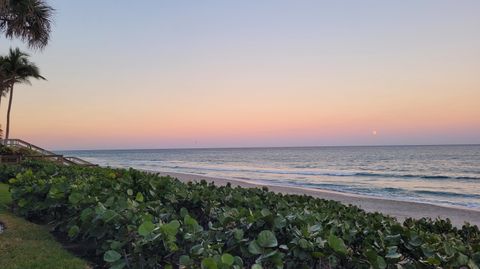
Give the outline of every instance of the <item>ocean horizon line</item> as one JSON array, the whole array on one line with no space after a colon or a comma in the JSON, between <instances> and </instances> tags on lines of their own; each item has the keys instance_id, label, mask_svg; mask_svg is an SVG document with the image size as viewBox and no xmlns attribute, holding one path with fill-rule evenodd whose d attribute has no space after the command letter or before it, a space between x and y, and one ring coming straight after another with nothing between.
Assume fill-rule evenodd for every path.
<instances>
[{"instance_id":1,"label":"ocean horizon line","mask_svg":"<svg viewBox=\"0 0 480 269\"><path fill-rule=\"evenodd\" d=\"M367 145L363 144L359 145L323 145L301 146L264 146L228 147L179 147L151 148L112 148L78 149L54 149L51 151L62 152L68 152L72 151L76 152L85 151L132 151L155 150L225 150L248 149L292 149L296 148L300 149L317 148L351 148L374 147L424 147L447 146L480 146L480 143L450 143L446 144L389 144Z\"/></svg>"}]
</instances>

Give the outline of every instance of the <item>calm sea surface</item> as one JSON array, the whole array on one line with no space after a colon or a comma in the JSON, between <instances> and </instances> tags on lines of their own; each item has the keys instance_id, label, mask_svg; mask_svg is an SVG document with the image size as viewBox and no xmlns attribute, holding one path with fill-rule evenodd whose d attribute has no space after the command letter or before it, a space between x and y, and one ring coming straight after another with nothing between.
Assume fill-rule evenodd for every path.
<instances>
[{"instance_id":1,"label":"calm sea surface","mask_svg":"<svg viewBox=\"0 0 480 269\"><path fill-rule=\"evenodd\" d=\"M463 146L396 146L277 148L219 149L175 149L153 150L116 150L70 151L61 153L82 158L98 164L116 167L129 167L159 171L187 173L232 179L250 180L274 185L297 186L332 190L341 192L403 200L480 209L480 145L467 145Z\"/></svg>"}]
</instances>

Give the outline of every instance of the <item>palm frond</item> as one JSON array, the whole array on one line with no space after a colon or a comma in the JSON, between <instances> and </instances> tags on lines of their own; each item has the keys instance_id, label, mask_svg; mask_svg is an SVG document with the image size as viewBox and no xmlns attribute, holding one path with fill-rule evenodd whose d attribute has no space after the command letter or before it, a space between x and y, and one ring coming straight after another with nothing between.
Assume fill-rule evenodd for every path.
<instances>
[{"instance_id":1,"label":"palm frond","mask_svg":"<svg viewBox=\"0 0 480 269\"><path fill-rule=\"evenodd\" d=\"M32 48L42 48L47 45L50 37L53 13L54 9L47 4L44 0L1 0L0 5L0 30L5 32L5 35L9 38L19 38L27 42L28 46Z\"/></svg>"}]
</instances>

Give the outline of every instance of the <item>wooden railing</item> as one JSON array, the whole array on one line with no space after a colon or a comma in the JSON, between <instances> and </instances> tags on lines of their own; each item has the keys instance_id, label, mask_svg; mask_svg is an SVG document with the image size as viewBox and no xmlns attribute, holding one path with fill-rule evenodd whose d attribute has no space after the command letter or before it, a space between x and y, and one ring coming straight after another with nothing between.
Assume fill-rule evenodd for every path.
<instances>
[{"instance_id":1,"label":"wooden railing","mask_svg":"<svg viewBox=\"0 0 480 269\"><path fill-rule=\"evenodd\" d=\"M57 155L54 153L39 147L20 139L3 139L5 140L1 140L3 145L12 147L16 147L25 148L36 152L42 155Z\"/></svg>"},{"instance_id":2,"label":"wooden railing","mask_svg":"<svg viewBox=\"0 0 480 269\"><path fill-rule=\"evenodd\" d=\"M32 153L38 153L34 155L12 155L11 157L3 156L0 158L0 162L18 162L25 158L28 159L43 159L55 161L65 165L71 165L92 166L96 166L96 165L82 159L75 157L65 157L62 155L56 154L52 152L32 144L20 139L4 139L0 140L0 144L9 147L15 147L27 149L32 151Z\"/></svg>"}]
</instances>

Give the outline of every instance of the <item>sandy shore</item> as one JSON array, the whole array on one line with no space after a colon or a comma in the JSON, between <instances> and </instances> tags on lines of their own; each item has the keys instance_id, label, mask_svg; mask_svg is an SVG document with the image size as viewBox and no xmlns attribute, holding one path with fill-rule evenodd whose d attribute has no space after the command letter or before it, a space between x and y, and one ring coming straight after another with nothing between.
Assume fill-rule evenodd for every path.
<instances>
[{"instance_id":1,"label":"sandy shore","mask_svg":"<svg viewBox=\"0 0 480 269\"><path fill-rule=\"evenodd\" d=\"M235 186L251 188L267 186L272 191L280 193L303 195L308 195L319 198L338 201L344 204L350 204L355 205L369 212L380 212L395 217L401 222L407 217L418 218L426 217L435 218L449 218L455 226L460 226L467 222L480 226L480 211L460 208L439 206L415 202L400 201L356 195L347 194L325 190L305 188L278 186L264 185L251 181L223 179L198 175L168 172L161 172L149 171L163 175L167 175L177 178L183 182L205 180L209 182L213 182L217 185L226 185L228 182Z\"/></svg>"}]
</instances>

